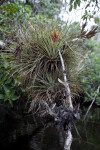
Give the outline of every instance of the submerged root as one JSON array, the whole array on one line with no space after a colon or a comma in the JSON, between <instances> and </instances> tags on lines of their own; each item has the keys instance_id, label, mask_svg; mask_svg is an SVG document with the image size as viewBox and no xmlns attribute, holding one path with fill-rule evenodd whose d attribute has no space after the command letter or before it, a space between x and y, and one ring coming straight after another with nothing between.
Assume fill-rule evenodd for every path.
<instances>
[{"instance_id":1,"label":"submerged root","mask_svg":"<svg viewBox=\"0 0 100 150\"><path fill-rule=\"evenodd\" d=\"M74 123L75 122L80 119L80 111L78 106L73 109L72 109L69 107L67 107L63 105L57 106L56 103L53 103L51 106L51 107L45 102L43 100L42 107L42 112L41 110L38 114L39 118L40 116L43 120L43 118L47 119L45 118L52 118L50 119L54 120L55 124L59 126L65 130L63 131L66 131L70 129L71 129L71 128Z\"/></svg>"}]
</instances>

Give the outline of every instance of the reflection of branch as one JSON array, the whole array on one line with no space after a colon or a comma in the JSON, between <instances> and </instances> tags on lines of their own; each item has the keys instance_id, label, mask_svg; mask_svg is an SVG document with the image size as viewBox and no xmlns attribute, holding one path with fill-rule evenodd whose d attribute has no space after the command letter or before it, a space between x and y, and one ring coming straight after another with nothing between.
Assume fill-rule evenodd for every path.
<instances>
[{"instance_id":1,"label":"reflection of branch","mask_svg":"<svg viewBox=\"0 0 100 150\"><path fill-rule=\"evenodd\" d=\"M93 104L96 99L97 96L99 92L100 87L100 85L97 89L96 93L88 109L84 117L83 122L85 120L88 114L88 113L90 110Z\"/></svg>"},{"instance_id":2,"label":"reflection of branch","mask_svg":"<svg viewBox=\"0 0 100 150\"><path fill-rule=\"evenodd\" d=\"M71 145L72 141L72 137L71 130L68 130L66 134L67 136L65 140L64 150L70 150Z\"/></svg>"},{"instance_id":3,"label":"reflection of branch","mask_svg":"<svg viewBox=\"0 0 100 150\"><path fill-rule=\"evenodd\" d=\"M64 82L58 78L58 81L65 86L66 95L68 106L69 104L69 107L73 109L72 101L71 98L71 94L68 81L67 80L65 68L64 63L64 61L60 51L59 50L59 54L61 62L63 74L64 80Z\"/></svg>"}]
</instances>

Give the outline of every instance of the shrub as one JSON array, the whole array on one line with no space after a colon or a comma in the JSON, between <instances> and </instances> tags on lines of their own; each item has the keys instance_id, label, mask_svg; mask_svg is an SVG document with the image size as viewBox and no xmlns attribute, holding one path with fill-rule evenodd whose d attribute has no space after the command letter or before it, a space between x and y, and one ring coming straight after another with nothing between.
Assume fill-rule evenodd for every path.
<instances>
[{"instance_id":1,"label":"shrub","mask_svg":"<svg viewBox=\"0 0 100 150\"><path fill-rule=\"evenodd\" d=\"M32 10L31 6L24 5L23 3L17 1L14 3L9 2L7 3L3 3L0 7L0 34L1 34L0 38L4 38L3 37L6 33L7 35L9 34L12 29L13 31L14 25L15 23L16 28L20 28L18 27L32 16L31 15Z\"/></svg>"},{"instance_id":2,"label":"shrub","mask_svg":"<svg viewBox=\"0 0 100 150\"><path fill-rule=\"evenodd\" d=\"M86 41L84 45L84 49L87 49L88 50L88 54L87 58L85 62L86 68L83 73L82 76L82 78L83 90L85 94L85 102L89 102L93 100L94 95L95 97L95 92L97 89L99 85L100 87L100 51L99 53L100 49L100 43L95 39L97 38L93 38L93 39ZM100 93L99 93L96 99L95 103L98 105L100 105Z\"/></svg>"},{"instance_id":3,"label":"shrub","mask_svg":"<svg viewBox=\"0 0 100 150\"><path fill-rule=\"evenodd\" d=\"M21 92L21 88L19 88L21 82L20 81L18 77L16 76L14 76L14 79L10 77L12 76L9 74L8 73L8 72L11 67L11 65L8 59L7 60L1 52L0 57L0 103L5 103L9 102L12 106L13 105L13 101L18 100L20 96Z\"/></svg>"}]
</instances>

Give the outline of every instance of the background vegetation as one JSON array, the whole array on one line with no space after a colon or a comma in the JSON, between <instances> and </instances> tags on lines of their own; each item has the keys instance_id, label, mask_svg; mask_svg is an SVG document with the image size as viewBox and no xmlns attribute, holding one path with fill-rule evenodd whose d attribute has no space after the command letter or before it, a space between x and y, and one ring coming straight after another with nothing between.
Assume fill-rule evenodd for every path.
<instances>
[{"instance_id":1,"label":"background vegetation","mask_svg":"<svg viewBox=\"0 0 100 150\"><path fill-rule=\"evenodd\" d=\"M85 68L82 79L84 94L85 92L85 100L83 101L87 102L91 101L95 95L95 92L100 84L100 70L99 72L100 68L100 42L98 41L97 41L96 37L92 39L87 41L86 42L84 45L84 50L88 49L88 55L85 61ZM100 93L99 93L96 99L96 102L94 102L98 105L100 105Z\"/></svg>"}]
</instances>

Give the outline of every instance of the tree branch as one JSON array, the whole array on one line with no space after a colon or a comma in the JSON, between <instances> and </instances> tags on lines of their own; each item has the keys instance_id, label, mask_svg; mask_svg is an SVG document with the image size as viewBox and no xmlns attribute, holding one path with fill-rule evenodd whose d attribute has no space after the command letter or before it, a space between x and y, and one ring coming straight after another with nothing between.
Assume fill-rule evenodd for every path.
<instances>
[{"instance_id":1,"label":"tree branch","mask_svg":"<svg viewBox=\"0 0 100 150\"><path fill-rule=\"evenodd\" d=\"M62 67L63 76L64 78L64 82L58 78L58 81L65 86L66 96L67 102L69 106L69 107L73 109L73 107L71 97L71 92L69 86L69 84L67 80L67 77L65 69L64 61L60 51L59 49L59 54Z\"/></svg>"},{"instance_id":2,"label":"tree branch","mask_svg":"<svg viewBox=\"0 0 100 150\"><path fill-rule=\"evenodd\" d=\"M42 101L42 103L45 107L48 114L53 117L54 117L55 119L56 115L53 111L53 110L55 107L55 106L51 108L49 106L45 101Z\"/></svg>"}]
</instances>

